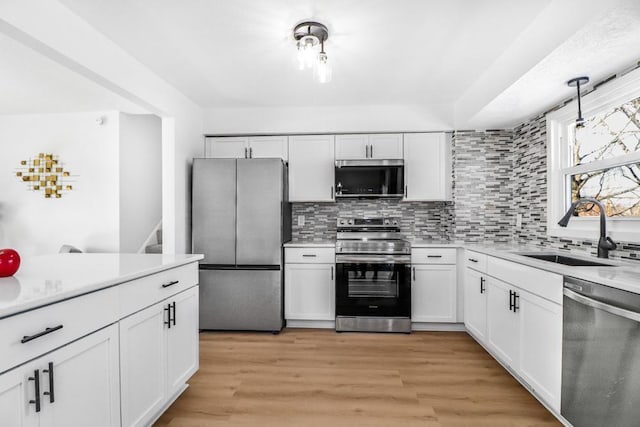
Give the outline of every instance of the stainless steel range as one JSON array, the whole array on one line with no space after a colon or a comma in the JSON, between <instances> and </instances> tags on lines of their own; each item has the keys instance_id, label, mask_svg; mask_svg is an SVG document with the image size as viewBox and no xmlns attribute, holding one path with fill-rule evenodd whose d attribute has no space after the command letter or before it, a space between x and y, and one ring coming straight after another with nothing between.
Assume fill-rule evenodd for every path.
<instances>
[{"instance_id":1,"label":"stainless steel range","mask_svg":"<svg viewBox=\"0 0 640 427\"><path fill-rule=\"evenodd\" d=\"M400 232L399 218L339 218L337 224L336 261L336 331L400 332L409 333L411 329L411 289L410 266L410 244Z\"/></svg>"}]
</instances>

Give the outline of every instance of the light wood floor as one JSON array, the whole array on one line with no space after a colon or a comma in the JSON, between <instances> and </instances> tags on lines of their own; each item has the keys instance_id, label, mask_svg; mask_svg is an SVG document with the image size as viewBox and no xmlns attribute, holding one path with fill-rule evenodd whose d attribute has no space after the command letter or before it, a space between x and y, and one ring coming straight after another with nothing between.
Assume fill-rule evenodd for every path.
<instances>
[{"instance_id":1,"label":"light wood floor","mask_svg":"<svg viewBox=\"0 0 640 427\"><path fill-rule=\"evenodd\" d=\"M340 333L328 330L289 330L277 335L266 333L200 333L200 371L189 381L190 387L157 422L155 426L261 426L350 426L359 425L382 426L555 426L560 425L546 409L522 387L469 336L462 332L417 332L410 334L382 334Z\"/></svg>"}]
</instances>

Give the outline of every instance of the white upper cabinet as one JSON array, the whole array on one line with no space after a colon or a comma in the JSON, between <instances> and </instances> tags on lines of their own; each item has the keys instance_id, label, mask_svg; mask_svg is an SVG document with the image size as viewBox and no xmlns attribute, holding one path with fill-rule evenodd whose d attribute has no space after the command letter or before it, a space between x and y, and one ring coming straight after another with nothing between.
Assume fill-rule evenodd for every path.
<instances>
[{"instance_id":1,"label":"white upper cabinet","mask_svg":"<svg viewBox=\"0 0 640 427\"><path fill-rule=\"evenodd\" d=\"M373 159L403 159L403 134L373 134L369 136L369 157Z\"/></svg>"},{"instance_id":2,"label":"white upper cabinet","mask_svg":"<svg viewBox=\"0 0 640 427\"><path fill-rule=\"evenodd\" d=\"M405 201L446 201L452 199L452 172L451 139L450 134L442 133L413 133L404 135L404 141Z\"/></svg>"},{"instance_id":3,"label":"white upper cabinet","mask_svg":"<svg viewBox=\"0 0 640 427\"><path fill-rule=\"evenodd\" d=\"M304 136L293 136L289 138L289 202L330 202L335 201L334 180L335 165L334 146L334 135L308 135Z\"/></svg>"},{"instance_id":4,"label":"white upper cabinet","mask_svg":"<svg viewBox=\"0 0 640 427\"><path fill-rule=\"evenodd\" d=\"M288 158L288 136L257 136L255 137L207 137L205 141L205 158L281 158L286 161Z\"/></svg>"},{"instance_id":5,"label":"white upper cabinet","mask_svg":"<svg viewBox=\"0 0 640 427\"><path fill-rule=\"evenodd\" d=\"M205 140L205 158L245 158L248 150L248 137L207 137Z\"/></svg>"},{"instance_id":6,"label":"white upper cabinet","mask_svg":"<svg viewBox=\"0 0 640 427\"><path fill-rule=\"evenodd\" d=\"M382 159L403 159L403 134L352 134L350 135L337 135L335 143L336 147L336 160L342 160Z\"/></svg>"},{"instance_id":7,"label":"white upper cabinet","mask_svg":"<svg viewBox=\"0 0 640 427\"><path fill-rule=\"evenodd\" d=\"M281 158L286 161L288 160L288 136L260 136L258 137L250 137L248 144L249 158Z\"/></svg>"}]
</instances>

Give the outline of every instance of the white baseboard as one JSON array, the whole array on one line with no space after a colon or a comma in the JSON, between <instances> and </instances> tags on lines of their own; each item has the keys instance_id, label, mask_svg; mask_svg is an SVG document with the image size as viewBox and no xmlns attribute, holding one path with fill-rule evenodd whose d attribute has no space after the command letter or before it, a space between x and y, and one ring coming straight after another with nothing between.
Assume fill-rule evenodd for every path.
<instances>
[{"instance_id":1,"label":"white baseboard","mask_svg":"<svg viewBox=\"0 0 640 427\"><path fill-rule=\"evenodd\" d=\"M335 321L321 320L286 320L286 328L303 328L326 329L335 329Z\"/></svg>"},{"instance_id":2,"label":"white baseboard","mask_svg":"<svg viewBox=\"0 0 640 427\"><path fill-rule=\"evenodd\" d=\"M441 331L462 332L466 332L466 329L463 323L436 323L416 322L412 322L412 331Z\"/></svg>"}]
</instances>

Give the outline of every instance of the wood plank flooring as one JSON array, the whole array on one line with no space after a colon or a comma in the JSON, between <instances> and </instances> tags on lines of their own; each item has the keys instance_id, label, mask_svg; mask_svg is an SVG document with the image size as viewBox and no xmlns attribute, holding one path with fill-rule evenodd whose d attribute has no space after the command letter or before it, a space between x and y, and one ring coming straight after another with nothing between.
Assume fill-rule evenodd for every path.
<instances>
[{"instance_id":1,"label":"wood plank flooring","mask_svg":"<svg viewBox=\"0 0 640 427\"><path fill-rule=\"evenodd\" d=\"M281 334L205 332L200 334L200 369L189 382L190 387L155 424L159 427L250 426L434 426L478 426L482 427L517 426L560 426L556 419L468 335L462 332L415 332L409 335L393 334L337 333L331 330L285 329Z\"/></svg>"}]
</instances>

